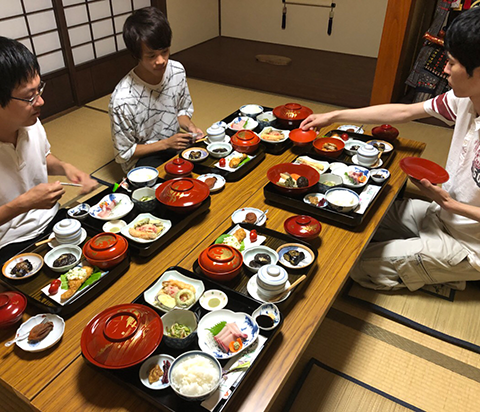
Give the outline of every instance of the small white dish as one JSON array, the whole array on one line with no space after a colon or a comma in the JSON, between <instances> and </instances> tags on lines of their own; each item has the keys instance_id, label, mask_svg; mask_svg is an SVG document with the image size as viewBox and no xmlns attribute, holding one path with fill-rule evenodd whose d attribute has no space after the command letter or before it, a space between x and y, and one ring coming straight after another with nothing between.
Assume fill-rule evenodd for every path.
<instances>
[{"instance_id":1,"label":"small white dish","mask_svg":"<svg viewBox=\"0 0 480 412\"><path fill-rule=\"evenodd\" d=\"M238 116L240 117L236 117L233 121L229 123L227 127L231 130L236 132L240 130L252 130L256 128L258 126L258 122L252 118L247 116Z\"/></svg>"},{"instance_id":2,"label":"small white dish","mask_svg":"<svg viewBox=\"0 0 480 412\"><path fill-rule=\"evenodd\" d=\"M29 342L28 338L16 342L16 345L26 352L39 352L48 349L57 343L63 335L65 327L64 321L60 316L53 314L39 314L29 319L20 326L16 333L16 337L28 333L31 329L45 320L53 323L53 328L49 334L41 341L34 343Z\"/></svg>"},{"instance_id":3,"label":"small white dish","mask_svg":"<svg viewBox=\"0 0 480 412\"><path fill-rule=\"evenodd\" d=\"M259 246L255 246L247 249L242 252L244 265L248 268L251 272L256 273L259 271L262 266L270 265L276 265L279 258L277 252L269 247L267 246L261 245ZM265 263L259 267L254 267L249 264L254 260L255 256L260 253L265 254L270 257L270 263Z\"/></svg>"},{"instance_id":4,"label":"small white dish","mask_svg":"<svg viewBox=\"0 0 480 412\"><path fill-rule=\"evenodd\" d=\"M207 158L209 155L208 151L206 149L198 147L192 147L182 151L181 154L182 158L191 162L200 162ZM190 156L192 152L199 152L201 157L197 158L191 158Z\"/></svg>"},{"instance_id":5,"label":"small white dish","mask_svg":"<svg viewBox=\"0 0 480 412\"><path fill-rule=\"evenodd\" d=\"M255 299L258 301L265 303L280 303L287 299L290 296L291 292L289 292L279 300L277 300L273 302L266 300L259 294L259 290L257 282L257 274L254 274L249 280L247 284L247 290L250 295ZM289 281L288 280L284 288L288 288L291 285ZM279 294L281 293L280 291Z\"/></svg>"},{"instance_id":6,"label":"small white dish","mask_svg":"<svg viewBox=\"0 0 480 412\"><path fill-rule=\"evenodd\" d=\"M281 318L280 316L280 312L278 308L275 304L271 303L264 303L257 308L253 313L252 316L259 326L260 329L265 330L272 330L278 326L280 322ZM273 324L271 327L267 327L263 326L258 322L257 318L262 315L267 316L272 319Z\"/></svg>"},{"instance_id":7,"label":"small white dish","mask_svg":"<svg viewBox=\"0 0 480 412\"><path fill-rule=\"evenodd\" d=\"M162 383L163 375L157 382L150 383L148 378L150 371L153 367L158 364L163 371L165 370L164 366L164 362L170 362L169 368L173 363L175 358L169 355L165 354L160 354L151 357L144 361L139 371L139 377L142 383L148 388L154 390L161 390L166 388L170 386L170 382L166 383Z\"/></svg>"},{"instance_id":8,"label":"small white dish","mask_svg":"<svg viewBox=\"0 0 480 412\"><path fill-rule=\"evenodd\" d=\"M356 154L352 156L352 162L357 165L364 167L372 168L376 167L375 168L381 167L383 164L383 162L381 158L376 161L373 165L368 166L364 166L359 163L357 155Z\"/></svg>"},{"instance_id":9,"label":"small white dish","mask_svg":"<svg viewBox=\"0 0 480 412\"><path fill-rule=\"evenodd\" d=\"M81 234L80 239L73 243L72 244L77 246L81 244L85 241L87 237L87 232L82 226L81 230ZM53 232L49 235L51 240L48 244L50 248L54 248L61 245L55 237L55 235Z\"/></svg>"},{"instance_id":10,"label":"small white dish","mask_svg":"<svg viewBox=\"0 0 480 412\"><path fill-rule=\"evenodd\" d=\"M263 211L259 209L250 207L246 207L236 210L231 216L231 220L232 218L233 223L237 224L244 223L247 213L253 213L256 215L257 219L263 214ZM267 218L266 213L260 220L260 221L255 224L258 226L263 226L266 222Z\"/></svg>"},{"instance_id":11,"label":"small white dish","mask_svg":"<svg viewBox=\"0 0 480 412\"><path fill-rule=\"evenodd\" d=\"M370 171L372 180L377 183L382 183L387 179L389 178L390 174L390 172L386 169L373 169Z\"/></svg>"},{"instance_id":12,"label":"small white dish","mask_svg":"<svg viewBox=\"0 0 480 412\"><path fill-rule=\"evenodd\" d=\"M225 142L221 141L223 142L219 142L209 143L207 146L207 150L210 155L215 158L222 158L227 156L231 153L233 149L232 145L228 142ZM221 150L221 152L217 151Z\"/></svg>"},{"instance_id":13,"label":"small white dish","mask_svg":"<svg viewBox=\"0 0 480 412\"><path fill-rule=\"evenodd\" d=\"M356 155L356 153L360 147L364 146L366 143L362 141L354 139L349 139L345 144L345 149L344 147L345 152L351 156ZM357 148L352 148L355 147Z\"/></svg>"},{"instance_id":14,"label":"small white dish","mask_svg":"<svg viewBox=\"0 0 480 412\"><path fill-rule=\"evenodd\" d=\"M348 169L343 170L343 173L338 175L342 176L344 186L351 188L357 188L362 187L366 185L369 179L370 174L369 169L361 166L350 166L346 168ZM358 174L358 176L362 175L366 178L363 182L355 183L352 181L353 177L347 177L353 174ZM339 173L333 172L337 174Z\"/></svg>"},{"instance_id":15,"label":"small white dish","mask_svg":"<svg viewBox=\"0 0 480 412\"><path fill-rule=\"evenodd\" d=\"M338 127L337 126L337 130L348 131L360 134L364 134L364 129L359 126L353 125L342 125Z\"/></svg>"},{"instance_id":16,"label":"small white dish","mask_svg":"<svg viewBox=\"0 0 480 412\"><path fill-rule=\"evenodd\" d=\"M200 305L207 311L214 311L223 309L228 303L228 298L226 294L220 290L212 289L204 292L199 301Z\"/></svg>"},{"instance_id":17,"label":"small white dish","mask_svg":"<svg viewBox=\"0 0 480 412\"><path fill-rule=\"evenodd\" d=\"M15 280L20 280L28 278L36 274L42 267L44 262L43 258L39 255L34 253L24 253L15 256L7 261L3 266L2 271L4 276L10 279ZM16 276L11 274L11 270L19 263L28 259L32 266L32 270L23 276Z\"/></svg>"},{"instance_id":18,"label":"small white dish","mask_svg":"<svg viewBox=\"0 0 480 412\"><path fill-rule=\"evenodd\" d=\"M380 150L382 147L383 149L383 153L388 153L392 151L393 149L393 145L390 143L386 141L382 140L378 140L374 139L375 140L371 140L367 141L367 144L370 144Z\"/></svg>"},{"instance_id":19,"label":"small white dish","mask_svg":"<svg viewBox=\"0 0 480 412\"><path fill-rule=\"evenodd\" d=\"M115 220L111 221L107 221L102 227L103 231L105 232L116 233L120 233L122 229L123 228L127 225L125 221L123 220Z\"/></svg>"},{"instance_id":20,"label":"small white dish","mask_svg":"<svg viewBox=\"0 0 480 412\"><path fill-rule=\"evenodd\" d=\"M298 269L307 267L314 262L314 254L311 250L304 246L300 244L296 243L289 243L281 246L276 250L279 256L279 263L287 268L294 269ZM289 262L285 259L284 254L292 250L300 252L304 252L305 258L298 263L298 265L294 265Z\"/></svg>"},{"instance_id":21,"label":"small white dish","mask_svg":"<svg viewBox=\"0 0 480 412\"><path fill-rule=\"evenodd\" d=\"M86 218L90 209L90 205L86 203L82 203L78 205L67 210L67 213L70 218L79 219L77 220L82 220Z\"/></svg>"},{"instance_id":22,"label":"small white dish","mask_svg":"<svg viewBox=\"0 0 480 412\"><path fill-rule=\"evenodd\" d=\"M308 193L303 199L304 202L314 207L321 208L325 208L328 204L325 199L325 195L321 193ZM317 202L313 203L312 204L311 197L315 197Z\"/></svg>"},{"instance_id":23,"label":"small white dish","mask_svg":"<svg viewBox=\"0 0 480 412\"><path fill-rule=\"evenodd\" d=\"M291 131L278 129L270 126L266 127L258 134L261 140L268 143L272 143L274 144L281 143L285 141L289 138L289 134L290 132ZM280 133L284 136L283 137L276 140L269 139L268 137L263 137L263 135L271 132L276 132Z\"/></svg>"},{"instance_id":24,"label":"small white dish","mask_svg":"<svg viewBox=\"0 0 480 412\"><path fill-rule=\"evenodd\" d=\"M325 173L329 168L330 166L329 162L325 161L322 161L311 158L307 156L300 156L292 163L297 164L304 164L312 167L318 171L321 174Z\"/></svg>"},{"instance_id":25,"label":"small white dish","mask_svg":"<svg viewBox=\"0 0 480 412\"><path fill-rule=\"evenodd\" d=\"M203 282L183 275L179 272L175 270L168 270L160 277L154 285L145 291L143 295L146 302L156 309L166 313L167 311L162 307L156 304L156 300L155 300L157 293L163 288L162 281L172 280L179 281L192 285L195 289L195 300L190 306L180 308L187 310L193 306L197 302L204 292L205 288Z\"/></svg>"},{"instance_id":26,"label":"small white dish","mask_svg":"<svg viewBox=\"0 0 480 412\"><path fill-rule=\"evenodd\" d=\"M208 178L213 177L217 179L214 185L210 190L211 194L220 191L225 186L226 182L225 178L221 175L212 173L208 173L208 174L201 175L196 178L204 182Z\"/></svg>"},{"instance_id":27,"label":"small white dish","mask_svg":"<svg viewBox=\"0 0 480 412\"><path fill-rule=\"evenodd\" d=\"M125 226L121 230L121 234L126 237L139 243L151 243L157 240L168 232L172 226L172 222L169 220L162 219L154 216L149 213L141 213L131 222ZM131 228L139 221L147 218L153 220L161 221L164 227L162 231L158 235L155 239L145 239L134 236L130 234L129 229Z\"/></svg>"},{"instance_id":28,"label":"small white dish","mask_svg":"<svg viewBox=\"0 0 480 412\"><path fill-rule=\"evenodd\" d=\"M197 331L198 339L198 343L201 350L210 354L219 359L228 359L239 354L255 342L258 336L259 332L258 326L251 316L242 312L235 312L224 309L219 310L208 313L200 319ZM223 321L230 323L236 323L241 332L247 335L246 339L242 339L243 345L242 349L239 351L234 353L230 352L223 352L215 341L209 329Z\"/></svg>"},{"instance_id":29,"label":"small white dish","mask_svg":"<svg viewBox=\"0 0 480 412\"><path fill-rule=\"evenodd\" d=\"M49 267L52 271L60 273L65 273L72 268L76 266L80 262L82 255L82 249L75 245L70 245L60 245L54 248L45 254L44 259L45 264ZM54 267L53 264L60 256L69 253L75 256L75 261L71 264L58 267Z\"/></svg>"},{"instance_id":30,"label":"small white dish","mask_svg":"<svg viewBox=\"0 0 480 412\"><path fill-rule=\"evenodd\" d=\"M125 216L133 209L134 205L132 201L128 195L122 194L113 193L103 197L98 204L95 205L90 208L89 215L96 219L108 221L109 220L117 220L122 218ZM112 212L107 213L109 208ZM114 202L116 204L113 206Z\"/></svg>"},{"instance_id":31,"label":"small white dish","mask_svg":"<svg viewBox=\"0 0 480 412\"><path fill-rule=\"evenodd\" d=\"M225 166L220 166L219 162L215 163L215 167L219 169L225 170L230 172L234 172L240 168L244 166L244 164L245 164L253 158L256 157L251 155L247 155L247 160L242 161L238 167L234 168L230 167L229 164L230 160L235 157L239 157L243 154L236 151L233 151L230 155L224 158L225 160Z\"/></svg>"}]
</instances>

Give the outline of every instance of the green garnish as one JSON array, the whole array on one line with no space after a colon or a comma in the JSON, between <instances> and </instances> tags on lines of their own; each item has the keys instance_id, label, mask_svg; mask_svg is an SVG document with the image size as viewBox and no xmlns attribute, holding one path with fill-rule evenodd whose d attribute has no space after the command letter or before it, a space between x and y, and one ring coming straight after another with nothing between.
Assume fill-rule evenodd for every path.
<instances>
[{"instance_id":1,"label":"green garnish","mask_svg":"<svg viewBox=\"0 0 480 412\"><path fill-rule=\"evenodd\" d=\"M227 322L226 321L222 321L210 328L207 328L212 334L214 336L218 335L222 330L225 326Z\"/></svg>"},{"instance_id":2,"label":"green garnish","mask_svg":"<svg viewBox=\"0 0 480 412\"><path fill-rule=\"evenodd\" d=\"M244 124L243 126L245 130L247 125L247 124L249 120L249 118L247 118L247 119Z\"/></svg>"},{"instance_id":3,"label":"green garnish","mask_svg":"<svg viewBox=\"0 0 480 412\"><path fill-rule=\"evenodd\" d=\"M99 268L94 268L94 272L81 286L78 290L81 290L88 286L92 284L101 278L103 272L98 269ZM68 280L66 274L64 274L60 276L61 284L61 289L66 290L68 290Z\"/></svg>"}]
</instances>

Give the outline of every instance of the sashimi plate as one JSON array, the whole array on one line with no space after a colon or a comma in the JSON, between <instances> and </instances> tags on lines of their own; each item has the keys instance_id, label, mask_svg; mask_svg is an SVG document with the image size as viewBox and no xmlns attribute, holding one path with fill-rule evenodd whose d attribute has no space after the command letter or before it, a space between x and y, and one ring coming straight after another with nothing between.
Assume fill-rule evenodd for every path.
<instances>
[{"instance_id":1,"label":"sashimi plate","mask_svg":"<svg viewBox=\"0 0 480 412\"><path fill-rule=\"evenodd\" d=\"M99 203L95 205L90 208L89 215L97 219L106 221L120 219L125 216L133 209L134 205L129 196L124 194L119 194L113 193L103 197Z\"/></svg>"},{"instance_id":2,"label":"sashimi plate","mask_svg":"<svg viewBox=\"0 0 480 412\"><path fill-rule=\"evenodd\" d=\"M197 330L198 338L198 343L202 351L212 354L216 359L228 359L240 353L254 343L258 336L259 332L259 328L257 324L250 315L242 312L235 312L224 309L207 313L199 322ZM233 353L229 351L228 353L223 352L215 341L213 336L209 329L223 321L230 323L236 323L241 332L247 335L246 339L242 340L243 346L241 350Z\"/></svg>"}]
</instances>

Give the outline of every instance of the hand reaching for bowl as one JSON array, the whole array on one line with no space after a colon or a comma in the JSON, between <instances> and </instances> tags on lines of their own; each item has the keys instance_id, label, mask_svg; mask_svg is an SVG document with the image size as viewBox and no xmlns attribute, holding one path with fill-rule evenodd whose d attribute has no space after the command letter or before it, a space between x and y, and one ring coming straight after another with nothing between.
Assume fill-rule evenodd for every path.
<instances>
[{"instance_id":1,"label":"hand reaching for bowl","mask_svg":"<svg viewBox=\"0 0 480 412\"><path fill-rule=\"evenodd\" d=\"M309 115L306 119L301 122L300 127L303 130L315 129L327 126L331 124L332 122L330 117L330 113L323 113L321 114L315 114Z\"/></svg>"}]
</instances>

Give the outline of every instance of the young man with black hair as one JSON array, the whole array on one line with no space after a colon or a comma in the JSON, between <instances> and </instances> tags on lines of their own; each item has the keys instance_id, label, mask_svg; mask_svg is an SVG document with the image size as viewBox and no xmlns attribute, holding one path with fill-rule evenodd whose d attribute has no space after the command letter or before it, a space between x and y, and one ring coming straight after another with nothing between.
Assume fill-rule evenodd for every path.
<instances>
[{"instance_id":1,"label":"young man with black hair","mask_svg":"<svg viewBox=\"0 0 480 412\"><path fill-rule=\"evenodd\" d=\"M115 158L126 173L135 166L146 165L157 167L181 150L186 148L194 139L203 136L203 132L191 121L193 106L186 79L185 69L180 63L169 59L172 32L168 21L161 11L153 7L136 10L126 21L123 30L123 37L127 48L138 62L137 66L128 73L117 85L111 97L109 107ZM180 133L180 129L187 131Z\"/></svg>"},{"instance_id":2,"label":"young man with black hair","mask_svg":"<svg viewBox=\"0 0 480 412\"><path fill-rule=\"evenodd\" d=\"M365 287L382 290L392 290L406 287L413 291L427 284L449 283L453 288L464 289L466 280L480 280L480 27L480 8L474 8L464 12L453 21L446 34L445 45L449 58L445 71L449 76L450 91L427 101L408 105L400 104L390 104L311 115L300 126L305 130L315 127L322 127L335 122L382 123L399 123L427 117L436 117L450 125L455 125L446 167L450 177L443 187L435 186L426 179L411 180L432 203L412 198L395 202L370 244L351 273L351 277Z\"/></svg>"},{"instance_id":3,"label":"young man with black hair","mask_svg":"<svg viewBox=\"0 0 480 412\"><path fill-rule=\"evenodd\" d=\"M47 230L58 210L58 200L64 195L64 190L59 181L48 183L48 175L64 175L71 181L82 185L81 193L89 193L97 184L90 176L70 164L61 161L51 154L45 131L38 118L44 101L42 95L45 85L40 78L40 69L36 58L23 44L11 39L0 36L0 175L2 179L0 186L0 263L26 246L27 241L33 239Z\"/></svg>"}]
</instances>

